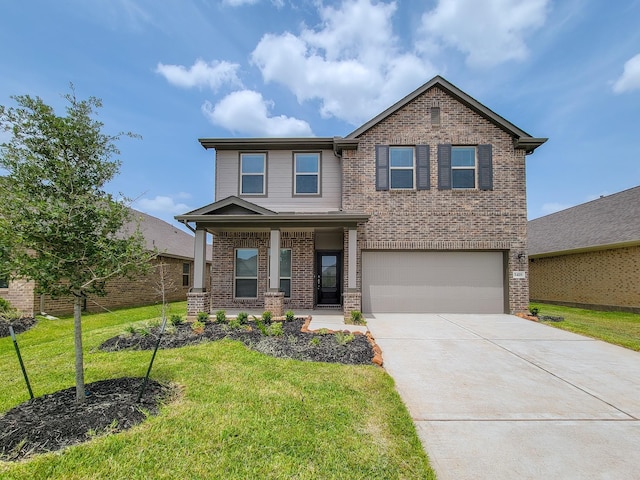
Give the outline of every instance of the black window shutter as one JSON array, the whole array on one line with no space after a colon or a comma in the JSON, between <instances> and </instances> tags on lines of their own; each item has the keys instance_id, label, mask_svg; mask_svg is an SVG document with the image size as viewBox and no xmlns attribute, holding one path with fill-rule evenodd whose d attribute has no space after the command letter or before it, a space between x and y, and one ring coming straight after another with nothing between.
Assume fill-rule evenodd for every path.
<instances>
[{"instance_id":1,"label":"black window shutter","mask_svg":"<svg viewBox=\"0 0 640 480\"><path fill-rule=\"evenodd\" d=\"M451 144L438 144L438 189L443 190L447 190L452 188L451 161L451 151L452 147Z\"/></svg>"},{"instance_id":2,"label":"black window shutter","mask_svg":"<svg viewBox=\"0 0 640 480\"><path fill-rule=\"evenodd\" d=\"M389 190L389 146L385 145L376 145L375 149L376 157L376 190L383 191Z\"/></svg>"},{"instance_id":3,"label":"black window shutter","mask_svg":"<svg viewBox=\"0 0 640 480\"><path fill-rule=\"evenodd\" d=\"M483 145L478 145L477 151L478 153L478 166L479 170L478 175L479 190L493 190L493 180L492 157L492 144L485 144Z\"/></svg>"},{"instance_id":4,"label":"black window shutter","mask_svg":"<svg viewBox=\"0 0 640 480\"><path fill-rule=\"evenodd\" d=\"M430 187L430 150L429 145L416 145L416 159L417 167L416 178L417 190L428 190Z\"/></svg>"}]
</instances>

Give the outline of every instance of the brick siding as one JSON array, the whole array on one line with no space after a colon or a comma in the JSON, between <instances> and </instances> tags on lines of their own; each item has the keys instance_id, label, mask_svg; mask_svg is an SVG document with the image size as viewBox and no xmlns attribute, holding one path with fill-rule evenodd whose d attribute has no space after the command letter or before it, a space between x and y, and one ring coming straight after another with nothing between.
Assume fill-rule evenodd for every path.
<instances>
[{"instance_id":1,"label":"brick siding","mask_svg":"<svg viewBox=\"0 0 640 480\"><path fill-rule=\"evenodd\" d=\"M361 135L358 149L343 151L343 210L348 211L364 211L371 215L370 221L358 228L358 273L361 269L361 253L362 249L463 250L499 250L507 253L508 310L512 313L526 311L528 304L528 279L512 279L513 270L527 271L527 262L517 258L519 252L526 252L526 220L525 151L514 149L513 140L508 134L436 87L427 91ZM491 144L493 148L493 191L438 190L437 145L444 143L459 145ZM376 144L389 145L412 145L425 144L430 146L430 190L375 191L375 148ZM432 126L429 121L431 107L440 107L440 126ZM356 283L361 290L360 275Z\"/></svg>"},{"instance_id":2,"label":"brick siding","mask_svg":"<svg viewBox=\"0 0 640 480\"><path fill-rule=\"evenodd\" d=\"M565 304L597 309L634 311L640 314L640 246L635 246L548 257L531 259L529 267L530 275L530 294L532 301Z\"/></svg>"}]
</instances>

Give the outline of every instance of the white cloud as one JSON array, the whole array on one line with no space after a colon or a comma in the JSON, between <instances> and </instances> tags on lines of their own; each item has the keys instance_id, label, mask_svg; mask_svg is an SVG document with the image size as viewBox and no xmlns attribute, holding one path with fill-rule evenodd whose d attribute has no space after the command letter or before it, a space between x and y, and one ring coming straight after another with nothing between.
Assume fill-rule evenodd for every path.
<instances>
[{"instance_id":1,"label":"white cloud","mask_svg":"<svg viewBox=\"0 0 640 480\"><path fill-rule=\"evenodd\" d=\"M551 202L549 203L544 203L541 208L541 213L542 211L543 215L547 215L553 213L572 207L574 205L567 204L563 204L555 202Z\"/></svg>"},{"instance_id":2,"label":"white cloud","mask_svg":"<svg viewBox=\"0 0 640 480\"><path fill-rule=\"evenodd\" d=\"M431 64L410 52L404 52L400 49L398 40L393 33L392 17L396 10L396 4L373 3L369 0L345 0L340 7L320 7L321 26L315 29L304 28L299 37L289 32L279 35L265 34L252 53L252 61L260 68L264 81L280 83L290 89L300 102L313 99L321 100L321 114L326 117L337 117L356 125L376 114L429 79L435 71Z\"/></svg>"},{"instance_id":3,"label":"white cloud","mask_svg":"<svg viewBox=\"0 0 640 480\"><path fill-rule=\"evenodd\" d=\"M199 58L191 67L187 68L181 65L167 65L160 63L157 64L156 73L162 74L169 83L182 88L207 87L216 92L223 84L241 86L241 82L238 77L237 72L239 65L223 61L213 61L208 63Z\"/></svg>"},{"instance_id":4,"label":"white cloud","mask_svg":"<svg viewBox=\"0 0 640 480\"><path fill-rule=\"evenodd\" d=\"M426 44L433 46L441 45L459 50L467 55L467 65L474 67L491 67L512 60L524 60L528 55L528 49L524 39L528 34L544 25L546 21L549 0L439 0L436 8L424 14L422 20L422 26Z\"/></svg>"},{"instance_id":5,"label":"white cloud","mask_svg":"<svg viewBox=\"0 0 640 480\"><path fill-rule=\"evenodd\" d=\"M147 213L154 214L160 213L167 214L182 214L193 209L186 204L181 202L176 202L176 199L185 199L191 196L182 192L180 194L172 196L163 196L159 195L152 199L142 198L137 201L135 207Z\"/></svg>"},{"instance_id":6,"label":"white cloud","mask_svg":"<svg viewBox=\"0 0 640 480\"><path fill-rule=\"evenodd\" d=\"M285 116L270 116L269 111L274 103L264 100L260 93L249 90L242 90L229 94L214 106L211 102L205 102L202 106L202 112L213 124L221 126L234 132L249 135L273 137L300 136L312 136L311 126L305 121Z\"/></svg>"},{"instance_id":7,"label":"white cloud","mask_svg":"<svg viewBox=\"0 0 640 480\"><path fill-rule=\"evenodd\" d=\"M613 91L618 94L635 90L640 89L640 54L637 54L625 63L623 73L613 85Z\"/></svg>"}]
</instances>

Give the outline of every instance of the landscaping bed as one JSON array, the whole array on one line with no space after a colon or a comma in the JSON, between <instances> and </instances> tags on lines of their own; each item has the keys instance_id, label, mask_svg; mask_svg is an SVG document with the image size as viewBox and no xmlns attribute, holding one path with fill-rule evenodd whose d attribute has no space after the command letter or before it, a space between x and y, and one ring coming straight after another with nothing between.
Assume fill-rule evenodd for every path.
<instances>
[{"instance_id":1,"label":"landscaping bed","mask_svg":"<svg viewBox=\"0 0 640 480\"><path fill-rule=\"evenodd\" d=\"M22 333L28 330L34 326L37 322L35 318L24 317L26 318L15 319L8 321L4 320L0 320L0 338L7 337L10 335L9 326L13 326L14 332L17 334Z\"/></svg>"},{"instance_id":2,"label":"landscaping bed","mask_svg":"<svg viewBox=\"0 0 640 480\"><path fill-rule=\"evenodd\" d=\"M168 326L160 341L160 348L176 348L208 341L224 339L239 340L252 349L279 358L288 358L300 360L349 364L370 364L374 356L373 345L365 335L340 332L333 333L321 330L315 332L303 331L307 318L296 318L290 321L277 321L263 326L266 332L261 330L256 321L249 321L245 324L230 322L204 322L196 328L191 322ZM141 326L104 342L99 348L104 351L116 351L129 349L140 350L149 350L155 347L160 331L160 326L147 327Z\"/></svg>"},{"instance_id":3,"label":"landscaping bed","mask_svg":"<svg viewBox=\"0 0 640 480\"><path fill-rule=\"evenodd\" d=\"M10 410L0 418L0 459L7 461L19 460L33 454L55 451L71 445L78 444L98 436L122 431L140 423L150 414L157 414L159 405L170 394L171 389L153 380L149 380L140 403L136 402L142 383L142 378L121 378L101 381L86 385L87 397L85 404L77 404L75 398L75 387L63 390L27 401Z\"/></svg>"}]
</instances>

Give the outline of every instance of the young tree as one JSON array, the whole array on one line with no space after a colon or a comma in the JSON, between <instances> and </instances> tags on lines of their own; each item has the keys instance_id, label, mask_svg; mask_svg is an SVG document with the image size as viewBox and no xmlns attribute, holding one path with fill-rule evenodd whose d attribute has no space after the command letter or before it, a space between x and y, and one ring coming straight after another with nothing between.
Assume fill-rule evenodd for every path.
<instances>
[{"instance_id":1,"label":"young tree","mask_svg":"<svg viewBox=\"0 0 640 480\"><path fill-rule=\"evenodd\" d=\"M105 283L112 277L128 276L145 270L153 253L146 250L140 230L127 237L121 229L131 215L124 199L115 198L104 190L105 185L119 172L120 161L111 158L120 153L114 142L123 136L136 137L130 133L107 135L102 132L103 124L94 119L95 111L103 105L96 97L78 101L72 86L71 93L63 96L68 103L65 116L59 116L38 97L14 96L17 107L0 106L0 128L10 133L10 140L0 145L0 197L0 271L13 278L34 279L38 293L74 297L74 316L76 396L78 402L85 402L81 317L84 297L88 294L105 295Z\"/></svg>"}]
</instances>

